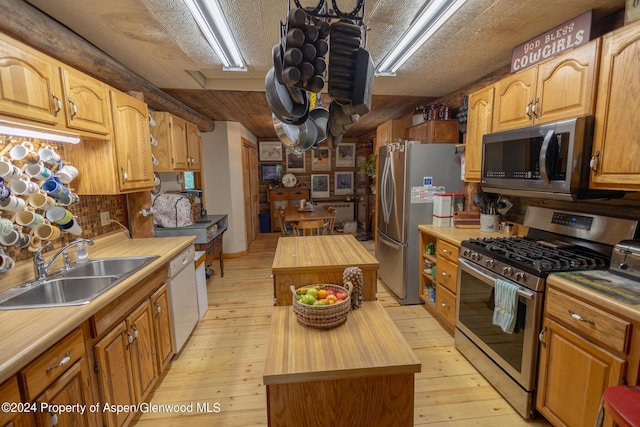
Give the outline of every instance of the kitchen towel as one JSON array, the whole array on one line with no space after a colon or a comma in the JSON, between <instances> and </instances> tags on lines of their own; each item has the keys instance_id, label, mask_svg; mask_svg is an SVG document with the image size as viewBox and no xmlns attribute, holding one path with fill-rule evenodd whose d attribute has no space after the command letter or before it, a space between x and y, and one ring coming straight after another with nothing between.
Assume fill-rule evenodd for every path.
<instances>
[{"instance_id":1,"label":"kitchen towel","mask_svg":"<svg viewBox=\"0 0 640 427\"><path fill-rule=\"evenodd\" d=\"M516 322L518 302L517 290L521 287L516 284L499 279L495 279L495 306L494 306L492 323L495 325L500 326L504 332L509 334L513 333Z\"/></svg>"}]
</instances>

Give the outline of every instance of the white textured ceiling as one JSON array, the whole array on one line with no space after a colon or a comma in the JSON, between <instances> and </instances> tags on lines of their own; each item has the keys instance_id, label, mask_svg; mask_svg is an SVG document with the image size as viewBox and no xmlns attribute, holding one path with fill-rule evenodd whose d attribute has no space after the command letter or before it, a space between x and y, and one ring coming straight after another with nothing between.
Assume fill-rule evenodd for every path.
<instances>
[{"instance_id":1,"label":"white textured ceiling","mask_svg":"<svg viewBox=\"0 0 640 427\"><path fill-rule=\"evenodd\" d=\"M264 75L271 65L271 47L278 42L280 21L284 20L288 7L288 0L219 0L248 64L248 73L222 72L220 63L205 41L182 0L28 0L35 6L64 24L125 65L161 88L196 89L202 88L187 71L197 72L206 77L206 89L241 90L264 90ZM397 77L376 77L374 89L375 94L440 96L451 92L508 63L513 47L590 9L594 9L596 18L624 7L625 0L540 0L533 2L518 0L468 0L455 16L399 71ZM365 21L369 29L367 48L375 62L379 61L404 31L424 2L420 0L365 0ZM356 4L356 0L337 0L338 7L347 10ZM302 6L316 5L316 0L302 0Z\"/></svg>"}]
</instances>

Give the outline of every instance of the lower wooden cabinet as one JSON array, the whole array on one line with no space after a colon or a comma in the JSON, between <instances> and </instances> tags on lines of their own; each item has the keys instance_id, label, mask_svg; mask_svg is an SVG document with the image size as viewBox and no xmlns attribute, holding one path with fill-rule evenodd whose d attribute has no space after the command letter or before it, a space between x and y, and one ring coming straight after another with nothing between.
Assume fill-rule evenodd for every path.
<instances>
[{"instance_id":1,"label":"lower wooden cabinet","mask_svg":"<svg viewBox=\"0 0 640 427\"><path fill-rule=\"evenodd\" d=\"M457 260L459 251L459 247L420 229L419 249L420 271L419 275L420 297L425 303L425 307L441 324L452 335L455 327L456 314L457 271L458 267Z\"/></svg>"},{"instance_id":2,"label":"lower wooden cabinet","mask_svg":"<svg viewBox=\"0 0 640 427\"><path fill-rule=\"evenodd\" d=\"M158 372L161 373L167 366L175 353L173 339L168 288L165 283L151 296L151 300L153 316L156 352L156 356L158 367Z\"/></svg>"},{"instance_id":3,"label":"lower wooden cabinet","mask_svg":"<svg viewBox=\"0 0 640 427\"><path fill-rule=\"evenodd\" d=\"M545 311L540 340L540 350L538 384L538 390L536 400L536 409L555 426L579 427L595 425L604 389L608 387L621 384L626 366L625 355L631 329L631 323L582 300L567 294L553 287L548 286L545 304ZM605 415L604 426L613 426L613 421Z\"/></svg>"},{"instance_id":4,"label":"lower wooden cabinet","mask_svg":"<svg viewBox=\"0 0 640 427\"><path fill-rule=\"evenodd\" d=\"M0 426L5 427L30 427L34 425L33 414L25 411L4 411L0 411ZM11 404L17 404L23 401L21 397L17 378L14 376L0 384L0 395L3 402L7 402Z\"/></svg>"},{"instance_id":5,"label":"lower wooden cabinet","mask_svg":"<svg viewBox=\"0 0 640 427\"><path fill-rule=\"evenodd\" d=\"M90 375L88 365L86 359L81 359L75 363L57 380L48 387L36 400L39 405L43 403L52 406L51 410L37 412L37 425L42 426L70 426L79 427L84 426L88 427L94 425L93 418L95 414L88 409L90 403L92 403L90 384ZM54 408L58 406L73 406L78 404L83 405L87 405L85 411L73 411L55 412Z\"/></svg>"},{"instance_id":6,"label":"lower wooden cabinet","mask_svg":"<svg viewBox=\"0 0 640 427\"><path fill-rule=\"evenodd\" d=\"M132 405L143 401L151 390L158 378L158 367L156 357L156 347L154 327L150 300L146 299L129 315L115 326L95 345L94 349L97 365L97 375L100 386L102 402L117 405ZM124 412L119 414L115 412L104 412L104 420L107 426L121 426L129 422L130 418L134 416L134 412Z\"/></svg>"}]
</instances>

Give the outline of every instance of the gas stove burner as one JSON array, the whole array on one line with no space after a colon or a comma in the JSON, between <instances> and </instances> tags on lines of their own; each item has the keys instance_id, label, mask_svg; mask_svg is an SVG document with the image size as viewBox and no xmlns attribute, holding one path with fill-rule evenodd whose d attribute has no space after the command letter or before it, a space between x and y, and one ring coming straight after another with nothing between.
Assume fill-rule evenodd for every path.
<instances>
[{"instance_id":1,"label":"gas stove burner","mask_svg":"<svg viewBox=\"0 0 640 427\"><path fill-rule=\"evenodd\" d=\"M462 246L483 255L492 257L506 264L540 275L553 272L595 269L603 269L607 268L609 261L607 257L589 249L569 244L557 244L551 245L526 237L507 237L503 238L487 238L471 239L462 243Z\"/></svg>"}]
</instances>

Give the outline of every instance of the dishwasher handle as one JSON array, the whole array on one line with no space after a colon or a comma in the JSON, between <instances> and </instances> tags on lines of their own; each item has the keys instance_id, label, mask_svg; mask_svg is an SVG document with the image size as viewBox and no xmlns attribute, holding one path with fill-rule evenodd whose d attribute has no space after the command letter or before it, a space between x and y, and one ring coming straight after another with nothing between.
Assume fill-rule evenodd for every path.
<instances>
[{"instance_id":1,"label":"dishwasher handle","mask_svg":"<svg viewBox=\"0 0 640 427\"><path fill-rule=\"evenodd\" d=\"M195 250L194 246L191 246L182 252L177 256L171 260L168 266L167 271L167 277L172 278L179 274L185 267L191 263L193 264L195 260Z\"/></svg>"}]
</instances>

